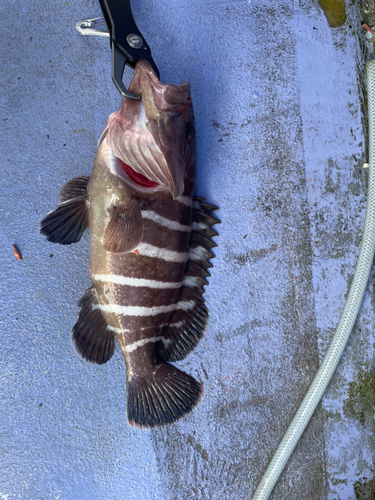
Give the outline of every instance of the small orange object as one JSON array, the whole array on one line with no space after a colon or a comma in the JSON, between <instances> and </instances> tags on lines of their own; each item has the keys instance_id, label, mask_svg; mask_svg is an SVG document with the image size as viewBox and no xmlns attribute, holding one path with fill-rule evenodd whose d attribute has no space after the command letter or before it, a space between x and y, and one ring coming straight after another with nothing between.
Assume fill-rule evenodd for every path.
<instances>
[{"instance_id":1,"label":"small orange object","mask_svg":"<svg viewBox=\"0 0 375 500\"><path fill-rule=\"evenodd\" d=\"M138 250L134 250L134 254L137 255L139 254L139 251Z\"/></svg>"},{"instance_id":2,"label":"small orange object","mask_svg":"<svg viewBox=\"0 0 375 500\"><path fill-rule=\"evenodd\" d=\"M369 27L365 22L362 26L364 27L362 28L365 28L369 33L374 34L374 30Z\"/></svg>"},{"instance_id":3,"label":"small orange object","mask_svg":"<svg viewBox=\"0 0 375 500\"><path fill-rule=\"evenodd\" d=\"M12 246L15 258L16 257L20 262L23 258L22 255L16 246L13 244Z\"/></svg>"}]
</instances>

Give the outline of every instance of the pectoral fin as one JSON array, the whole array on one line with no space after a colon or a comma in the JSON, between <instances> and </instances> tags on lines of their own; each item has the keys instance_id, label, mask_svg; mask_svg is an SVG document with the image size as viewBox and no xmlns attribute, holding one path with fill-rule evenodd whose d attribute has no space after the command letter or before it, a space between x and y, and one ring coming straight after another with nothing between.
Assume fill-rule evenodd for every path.
<instances>
[{"instance_id":1,"label":"pectoral fin","mask_svg":"<svg viewBox=\"0 0 375 500\"><path fill-rule=\"evenodd\" d=\"M128 205L120 204L116 209L106 229L103 242L106 250L110 252L121 253L134 251L142 240L143 234L143 221L137 201L134 198Z\"/></svg>"},{"instance_id":2,"label":"pectoral fin","mask_svg":"<svg viewBox=\"0 0 375 500\"><path fill-rule=\"evenodd\" d=\"M40 232L47 237L47 240L54 243L59 243L64 245L68 245L79 241L85 229L88 228L89 218L88 198L86 194L67 200L60 204L54 211L50 213L41 221Z\"/></svg>"},{"instance_id":3,"label":"pectoral fin","mask_svg":"<svg viewBox=\"0 0 375 500\"><path fill-rule=\"evenodd\" d=\"M86 176L79 176L81 177L76 177L72 179L65 184L63 186L60 191L59 195L59 199L60 203L70 200L77 197L86 195L87 187L90 177Z\"/></svg>"},{"instance_id":4,"label":"pectoral fin","mask_svg":"<svg viewBox=\"0 0 375 500\"><path fill-rule=\"evenodd\" d=\"M74 243L79 241L85 229L88 229L89 219L89 215L87 187L90 178L86 176L82 176L71 179L62 187L59 196L60 203L57 208L46 216L41 223L41 234L45 235L50 242L66 245Z\"/></svg>"}]
</instances>

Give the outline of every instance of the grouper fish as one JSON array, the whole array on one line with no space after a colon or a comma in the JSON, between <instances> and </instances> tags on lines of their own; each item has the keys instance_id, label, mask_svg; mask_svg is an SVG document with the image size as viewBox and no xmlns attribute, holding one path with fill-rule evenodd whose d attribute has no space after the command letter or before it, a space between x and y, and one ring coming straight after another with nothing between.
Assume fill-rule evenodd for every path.
<instances>
[{"instance_id":1,"label":"grouper fish","mask_svg":"<svg viewBox=\"0 0 375 500\"><path fill-rule=\"evenodd\" d=\"M194 117L189 82L178 85L162 85L147 61L138 61L129 90L135 94L141 94L141 100L123 99L119 111L111 114L99 142L91 177L76 177L61 188L58 207L41 221L41 232L49 241L66 245L79 241L84 230L88 228L90 233L90 258L89 271L92 284L77 304L81 309L71 335L76 352L91 363L104 364L113 356L116 338L125 360L127 379L127 413L129 423L142 427L154 427L173 423L191 411L197 404L203 392L201 384L189 375L169 363L185 359L201 339L208 319L208 312L202 297L211 265L213 243L210 238L218 234L210 227L219 221L210 214L216 207L194 195L196 174Z\"/></svg>"}]
</instances>

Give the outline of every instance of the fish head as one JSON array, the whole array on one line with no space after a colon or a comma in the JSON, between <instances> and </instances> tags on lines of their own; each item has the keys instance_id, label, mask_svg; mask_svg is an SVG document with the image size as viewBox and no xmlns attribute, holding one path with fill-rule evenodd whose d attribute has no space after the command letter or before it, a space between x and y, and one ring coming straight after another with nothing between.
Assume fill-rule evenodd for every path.
<instances>
[{"instance_id":1,"label":"fish head","mask_svg":"<svg viewBox=\"0 0 375 500\"><path fill-rule=\"evenodd\" d=\"M162 84L147 61L142 60L137 62L133 79L128 90L135 94L141 94L141 100L123 99L119 110L110 115L106 130L105 139L116 159L107 167L133 189L144 194L166 191L175 198L183 194L190 196L194 190L195 178L195 132L193 108L190 96L190 85L187 81L177 86Z\"/></svg>"}]
</instances>

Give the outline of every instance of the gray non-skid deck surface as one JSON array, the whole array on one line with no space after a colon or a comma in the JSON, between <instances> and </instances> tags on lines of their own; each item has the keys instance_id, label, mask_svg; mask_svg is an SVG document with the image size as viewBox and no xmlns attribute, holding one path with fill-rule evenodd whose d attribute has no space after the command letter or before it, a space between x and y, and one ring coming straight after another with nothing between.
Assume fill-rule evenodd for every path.
<instances>
[{"instance_id":1,"label":"gray non-skid deck surface","mask_svg":"<svg viewBox=\"0 0 375 500\"><path fill-rule=\"evenodd\" d=\"M39 220L56 205L59 188L72 177L91 172L97 142L109 114L120 106L120 98L111 81L108 40L78 36L74 29L75 22L99 14L98 4L92 0L27 2L5 0L1 4L1 215L0 500L31 500L248 499L253 491L315 373L342 310L358 252L365 207L367 176L362 167L366 157L361 76L364 69L360 45L360 13L348 5L348 22L341 28L331 29L317 3L262 0L224 1L182 0L133 3L134 14L151 47L165 84L191 80L197 127L198 172L197 193L219 206L221 223L212 275L205 295L211 316L205 337L193 353L178 365L202 381L206 392L198 408L181 422L163 430L143 431L128 426L126 419L125 367L119 350L107 365L100 367L83 362L73 351L68 337L77 315L76 303L88 285L88 235L70 248L51 244L39 235ZM356 327L337 374L275 489L273 499L372 499L374 494L374 406L375 402L374 293L372 279ZM14 258L11 245L17 243L25 258L21 263Z\"/></svg>"}]
</instances>

